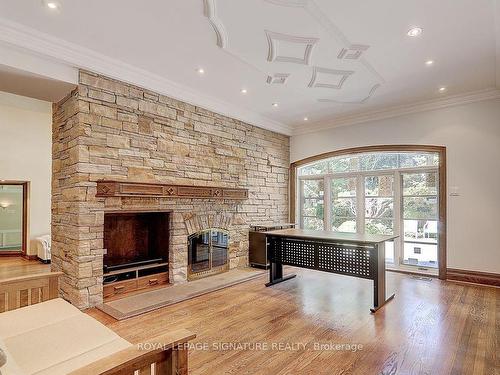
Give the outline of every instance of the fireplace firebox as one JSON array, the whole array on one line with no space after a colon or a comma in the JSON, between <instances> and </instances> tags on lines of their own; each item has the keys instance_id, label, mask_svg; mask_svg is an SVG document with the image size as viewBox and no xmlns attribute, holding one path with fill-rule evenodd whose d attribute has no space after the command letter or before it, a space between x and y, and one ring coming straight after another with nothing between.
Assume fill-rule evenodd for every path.
<instances>
[{"instance_id":1,"label":"fireplace firebox","mask_svg":"<svg viewBox=\"0 0 500 375\"><path fill-rule=\"evenodd\" d=\"M106 250L104 257L104 272L137 266L168 261L169 237L169 212L120 212L118 213L105 213L104 218L104 247Z\"/></svg>"},{"instance_id":2,"label":"fireplace firebox","mask_svg":"<svg viewBox=\"0 0 500 375\"><path fill-rule=\"evenodd\" d=\"M169 233L169 226L170 212L144 212L120 212L104 213L104 242L105 254L103 259L104 273L104 298L111 297L125 292L168 283Z\"/></svg>"},{"instance_id":3,"label":"fireplace firebox","mask_svg":"<svg viewBox=\"0 0 500 375\"><path fill-rule=\"evenodd\" d=\"M227 231L220 229L208 229L191 235L188 239L188 280L196 279L229 270L228 255L228 244L229 237Z\"/></svg>"}]
</instances>

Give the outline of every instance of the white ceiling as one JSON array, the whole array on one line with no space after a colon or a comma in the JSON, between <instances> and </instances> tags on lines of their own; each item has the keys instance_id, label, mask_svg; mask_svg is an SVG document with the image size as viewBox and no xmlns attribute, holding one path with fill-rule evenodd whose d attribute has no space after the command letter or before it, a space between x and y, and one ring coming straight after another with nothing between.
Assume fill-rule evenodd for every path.
<instances>
[{"instance_id":1,"label":"white ceiling","mask_svg":"<svg viewBox=\"0 0 500 375\"><path fill-rule=\"evenodd\" d=\"M495 0L376 0L151 0L147 1L113 0L59 1L61 9L54 12L43 6L40 0L0 0L0 43L17 46L65 63L114 76L264 127L290 134L330 126L347 125L385 112L400 113L420 102L425 109L434 103L453 103L456 98L480 98L491 96L500 70L500 26L500 10ZM405 33L413 26L423 27L423 35L411 39ZM430 68L424 64L429 58L436 62ZM446 93L438 93L439 86L447 86ZM205 70L204 76L195 72L200 66ZM245 96L239 92L242 88L249 90Z\"/></svg>"},{"instance_id":2,"label":"white ceiling","mask_svg":"<svg viewBox=\"0 0 500 375\"><path fill-rule=\"evenodd\" d=\"M68 83L63 81L47 78L43 76L0 64L0 91L7 92L51 102L56 102L62 99L69 92L75 88L74 84Z\"/></svg>"}]
</instances>

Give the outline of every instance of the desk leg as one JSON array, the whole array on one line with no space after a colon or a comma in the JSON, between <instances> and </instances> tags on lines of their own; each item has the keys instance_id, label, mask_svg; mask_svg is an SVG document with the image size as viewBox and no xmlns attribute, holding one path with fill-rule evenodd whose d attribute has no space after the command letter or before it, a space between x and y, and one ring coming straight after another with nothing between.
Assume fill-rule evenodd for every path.
<instances>
[{"instance_id":1,"label":"desk leg","mask_svg":"<svg viewBox=\"0 0 500 375\"><path fill-rule=\"evenodd\" d=\"M296 275L295 274L284 276L283 275L283 265L280 263L271 262L270 265L269 272L270 270L270 281L264 285L267 287L290 279L296 277Z\"/></svg>"},{"instance_id":2,"label":"desk leg","mask_svg":"<svg viewBox=\"0 0 500 375\"><path fill-rule=\"evenodd\" d=\"M385 243L380 243L376 252L377 256L376 263L376 274L374 280L374 307L369 310L374 313L395 297L395 293L386 298L386 286L385 253Z\"/></svg>"}]
</instances>

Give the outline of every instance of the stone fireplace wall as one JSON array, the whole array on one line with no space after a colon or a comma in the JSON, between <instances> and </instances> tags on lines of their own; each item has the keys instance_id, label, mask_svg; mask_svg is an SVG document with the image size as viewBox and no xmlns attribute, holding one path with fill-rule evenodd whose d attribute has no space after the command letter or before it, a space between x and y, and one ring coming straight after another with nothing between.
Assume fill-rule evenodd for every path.
<instances>
[{"instance_id":1,"label":"stone fireplace wall","mask_svg":"<svg viewBox=\"0 0 500 375\"><path fill-rule=\"evenodd\" d=\"M53 269L65 272L61 285L63 297L82 309L102 302L103 221L105 210L148 210L163 209L172 210L170 248L170 280L174 283L185 282L187 275L187 236L195 227L210 225L209 221L220 221L228 227L230 238L230 268L248 264L248 230L250 224L287 221L288 215L288 190L289 138L138 87L81 70L77 89L53 107L52 254ZM96 198L96 181L101 179L249 188L249 199L240 201L205 199L157 198Z\"/></svg>"}]
</instances>

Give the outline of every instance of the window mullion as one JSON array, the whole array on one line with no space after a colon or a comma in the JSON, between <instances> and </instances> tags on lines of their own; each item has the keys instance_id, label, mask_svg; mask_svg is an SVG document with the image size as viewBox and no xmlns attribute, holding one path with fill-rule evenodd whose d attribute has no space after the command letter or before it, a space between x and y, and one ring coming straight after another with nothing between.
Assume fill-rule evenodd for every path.
<instances>
[{"instance_id":1,"label":"window mullion","mask_svg":"<svg viewBox=\"0 0 500 375\"><path fill-rule=\"evenodd\" d=\"M403 196L403 173L400 171L396 171L397 178L395 181L395 201L398 204L394 206L397 208L397 215L395 211L395 217L398 218L398 230L396 233L399 235L398 240L398 246L395 246L394 261L396 268L400 268L402 264L404 247L404 219Z\"/></svg>"},{"instance_id":2,"label":"window mullion","mask_svg":"<svg viewBox=\"0 0 500 375\"><path fill-rule=\"evenodd\" d=\"M305 200L304 199L304 183L301 179L299 182L299 196L300 200L299 207L299 226L302 230L304 227L304 222L303 218L304 204Z\"/></svg>"},{"instance_id":3,"label":"window mullion","mask_svg":"<svg viewBox=\"0 0 500 375\"><path fill-rule=\"evenodd\" d=\"M357 233L361 234L365 234L365 192L364 175L358 175L356 179L357 186L356 190L357 204L357 215L356 221L357 229Z\"/></svg>"},{"instance_id":4,"label":"window mullion","mask_svg":"<svg viewBox=\"0 0 500 375\"><path fill-rule=\"evenodd\" d=\"M394 235L399 235L401 238L402 218L402 212L401 205L402 207L401 190L402 192L401 185L401 175L399 171L396 171L394 175L394 188L393 186L394 194L394 219L395 217L394 224Z\"/></svg>"},{"instance_id":5,"label":"window mullion","mask_svg":"<svg viewBox=\"0 0 500 375\"><path fill-rule=\"evenodd\" d=\"M331 214L332 210L331 209L332 200L331 191L331 177L325 176L324 179L324 229L328 231L331 231Z\"/></svg>"}]
</instances>

